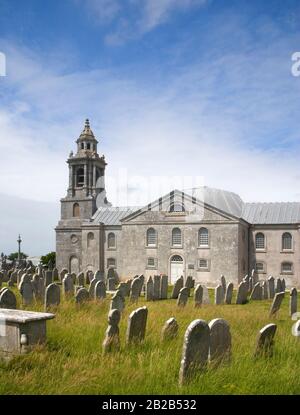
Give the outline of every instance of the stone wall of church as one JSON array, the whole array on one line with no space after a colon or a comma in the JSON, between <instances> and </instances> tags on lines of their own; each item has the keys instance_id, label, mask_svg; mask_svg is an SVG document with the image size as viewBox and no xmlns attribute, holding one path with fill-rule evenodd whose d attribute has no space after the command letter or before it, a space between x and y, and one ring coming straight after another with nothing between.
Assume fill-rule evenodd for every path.
<instances>
[{"instance_id":1,"label":"stone wall of church","mask_svg":"<svg viewBox=\"0 0 300 415\"><path fill-rule=\"evenodd\" d=\"M71 272L79 272L82 267L82 234L81 229L75 228L62 228L56 230L56 268L60 271L64 268L68 269Z\"/></svg>"}]
</instances>

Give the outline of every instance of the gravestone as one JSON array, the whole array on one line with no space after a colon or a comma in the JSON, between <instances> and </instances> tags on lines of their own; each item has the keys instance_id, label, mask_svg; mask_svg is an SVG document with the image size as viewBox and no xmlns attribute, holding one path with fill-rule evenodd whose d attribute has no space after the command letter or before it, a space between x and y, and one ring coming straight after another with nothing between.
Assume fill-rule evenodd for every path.
<instances>
[{"instance_id":1,"label":"gravestone","mask_svg":"<svg viewBox=\"0 0 300 415\"><path fill-rule=\"evenodd\" d=\"M141 280L138 278L134 278L134 279L131 285L130 297L130 301L133 302L137 302L139 297L141 285Z\"/></svg>"},{"instance_id":2,"label":"gravestone","mask_svg":"<svg viewBox=\"0 0 300 415\"><path fill-rule=\"evenodd\" d=\"M21 281L23 275L26 275L26 271L25 273L23 269L21 269L17 271L17 285L19 285Z\"/></svg>"},{"instance_id":3,"label":"gravestone","mask_svg":"<svg viewBox=\"0 0 300 415\"><path fill-rule=\"evenodd\" d=\"M119 326L118 325L120 321L121 315L120 311L117 309L111 309L108 315L108 327L106 331L105 339L104 339L102 347L103 347L103 353L107 353L112 351L113 350L119 350L120 346L119 330ZM97 283L101 283L104 284L104 281L100 281Z\"/></svg>"},{"instance_id":4,"label":"gravestone","mask_svg":"<svg viewBox=\"0 0 300 415\"><path fill-rule=\"evenodd\" d=\"M125 300L123 296L119 290L117 290L113 296L111 300L111 301L110 309L117 309L122 313L125 307Z\"/></svg>"},{"instance_id":5,"label":"gravestone","mask_svg":"<svg viewBox=\"0 0 300 415\"><path fill-rule=\"evenodd\" d=\"M194 281L192 276L187 276L185 283L185 285L183 285L189 289L189 290L193 288L194 286Z\"/></svg>"},{"instance_id":6,"label":"gravestone","mask_svg":"<svg viewBox=\"0 0 300 415\"><path fill-rule=\"evenodd\" d=\"M226 288L225 299L225 303L227 304L231 304L232 300L233 290L234 286L232 282L228 283L228 284Z\"/></svg>"},{"instance_id":7,"label":"gravestone","mask_svg":"<svg viewBox=\"0 0 300 415\"><path fill-rule=\"evenodd\" d=\"M210 302L210 301L208 289L206 285L202 285L203 289L203 296L202 303L206 305L211 303Z\"/></svg>"},{"instance_id":8,"label":"gravestone","mask_svg":"<svg viewBox=\"0 0 300 415\"><path fill-rule=\"evenodd\" d=\"M97 299L98 300L102 300L106 298L106 286L104 281L100 280L97 280L94 289L94 294L93 298Z\"/></svg>"},{"instance_id":9,"label":"gravestone","mask_svg":"<svg viewBox=\"0 0 300 415\"><path fill-rule=\"evenodd\" d=\"M249 279L248 289L248 293L251 293L253 289L254 284L253 279L251 276Z\"/></svg>"},{"instance_id":10,"label":"gravestone","mask_svg":"<svg viewBox=\"0 0 300 415\"><path fill-rule=\"evenodd\" d=\"M18 275L17 271L13 271L11 275L10 280L13 284L17 284L18 282Z\"/></svg>"},{"instance_id":11,"label":"gravestone","mask_svg":"<svg viewBox=\"0 0 300 415\"><path fill-rule=\"evenodd\" d=\"M178 334L178 324L175 318L173 317L166 321L162 329L162 331L161 336L163 341L168 340L174 339Z\"/></svg>"},{"instance_id":12,"label":"gravestone","mask_svg":"<svg viewBox=\"0 0 300 415\"><path fill-rule=\"evenodd\" d=\"M267 325L260 330L257 338L255 351L254 353L254 357L259 357L261 356L266 357L270 357L273 355L274 339L277 327L276 324L270 324Z\"/></svg>"},{"instance_id":13,"label":"gravestone","mask_svg":"<svg viewBox=\"0 0 300 415\"><path fill-rule=\"evenodd\" d=\"M148 310L146 306L139 308L131 313L128 320L128 324L126 336L126 343L129 344L138 342L142 341L145 337L146 327L147 322Z\"/></svg>"},{"instance_id":14,"label":"gravestone","mask_svg":"<svg viewBox=\"0 0 300 415\"><path fill-rule=\"evenodd\" d=\"M253 287L258 281L258 275L256 271L254 270L256 269L252 269L251 273L251 277L253 282Z\"/></svg>"},{"instance_id":15,"label":"gravestone","mask_svg":"<svg viewBox=\"0 0 300 415\"><path fill-rule=\"evenodd\" d=\"M44 274L45 274L44 281L45 287L46 287L52 283L53 281L53 275L52 271L47 270Z\"/></svg>"},{"instance_id":16,"label":"gravestone","mask_svg":"<svg viewBox=\"0 0 300 415\"><path fill-rule=\"evenodd\" d=\"M220 281L223 289L223 293L226 293L226 287L227 283L226 285L226 280L224 275L221 275Z\"/></svg>"},{"instance_id":17,"label":"gravestone","mask_svg":"<svg viewBox=\"0 0 300 415\"><path fill-rule=\"evenodd\" d=\"M44 282L43 278L42 278L37 274L33 275L32 284L34 292L35 299L38 301L42 301L44 298L45 289Z\"/></svg>"},{"instance_id":18,"label":"gravestone","mask_svg":"<svg viewBox=\"0 0 300 415\"><path fill-rule=\"evenodd\" d=\"M178 296L177 303L178 306L184 307L187 303L189 295L189 288L185 287L183 287L180 291Z\"/></svg>"},{"instance_id":19,"label":"gravestone","mask_svg":"<svg viewBox=\"0 0 300 415\"><path fill-rule=\"evenodd\" d=\"M282 278L281 283L281 287L283 292L285 292L286 288L286 283L284 278Z\"/></svg>"},{"instance_id":20,"label":"gravestone","mask_svg":"<svg viewBox=\"0 0 300 415\"><path fill-rule=\"evenodd\" d=\"M278 293L282 292L282 287L281 280L282 279L278 278L276 280L276 287L275 292Z\"/></svg>"},{"instance_id":21,"label":"gravestone","mask_svg":"<svg viewBox=\"0 0 300 415\"><path fill-rule=\"evenodd\" d=\"M231 357L231 339L230 326L224 319L218 318L217 319L211 320L209 324L210 332L210 343L209 360L215 364L218 364L222 362L228 362Z\"/></svg>"},{"instance_id":22,"label":"gravestone","mask_svg":"<svg viewBox=\"0 0 300 415\"><path fill-rule=\"evenodd\" d=\"M62 284L63 288L63 292L66 297L69 296L73 296L74 294L74 287L73 276L72 278L71 274L66 274L66 275L63 279Z\"/></svg>"},{"instance_id":23,"label":"gravestone","mask_svg":"<svg viewBox=\"0 0 300 415\"><path fill-rule=\"evenodd\" d=\"M53 281L59 281L59 275L58 270L59 269L55 268L53 270Z\"/></svg>"},{"instance_id":24,"label":"gravestone","mask_svg":"<svg viewBox=\"0 0 300 415\"><path fill-rule=\"evenodd\" d=\"M153 293L153 300L159 300L160 298L160 282L161 278L160 275L154 275Z\"/></svg>"},{"instance_id":25,"label":"gravestone","mask_svg":"<svg viewBox=\"0 0 300 415\"><path fill-rule=\"evenodd\" d=\"M283 293L285 292L278 292L280 293L276 293L271 306L269 315L270 317L278 312L281 306L281 304L285 294Z\"/></svg>"},{"instance_id":26,"label":"gravestone","mask_svg":"<svg viewBox=\"0 0 300 415\"><path fill-rule=\"evenodd\" d=\"M209 348L210 340L210 330L208 324L203 320L198 319L193 321L188 327L185 333L183 347L182 356L179 375L179 384L182 385L196 374L206 368L208 361Z\"/></svg>"},{"instance_id":27,"label":"gravestone","mask_svg":"<svg viewBox=\"0 0 300 415\"><path fill-rule=\"evenodd\" d=\"M249 292L249 280L250 278L247 274L243 279L242 281L246 283L247 287L247 291Z\"/></svg>"},{"instance_id":28,"label":"gravestone","mask_svg":"<svg viewBox=\"0 0 300 415\"><path fill-rule=\"evenodd\" d=\"M32 304L34 297L34 290L31 281L28 281L22 277L23 281L23 282L20 283L20 292L22 296L22 304L26 306Z\"/></svg>"},{"instance_id":29,"label":"gravestone","mask_svg":"<svg viewBox=\"0 0 300 415\"><path fill-rule=\"evenodd\" d=\"M10 290L7 288L3 288L0 292L0 308L9 309L16 309L17 307L17 303L15 294Z\"/></svg>"},{"instance_id":30,"label":"gravestone","mask_svg":"<svg viewBox=\"0 0 300 415\"><path fill-rule=\"evenodd\" d=\"M64 268L64 270L63 268L59 274L60 281L62 282L64 278L68 273L68 270Z\"/></svg>"},{"instance_id":31,"label":"gravestone","mask_svg":"<svg viewBox=\"0 0 300 415\"><path fill-rule=\"evenodd\" d=\"M97 280L101 280L102 272L101 274L100 270L96 270L96 271L93 278ZM90 280L91 282L91 279Z\"/></svg>"},{"instance_id":32,"label":"gravestone","mask_svg":"<svg viewBox=\"0 0 300 415\"><path fill-rule=\"evenodd\" d=\"M197 285L194 291L194 295L195 307L200 307L202 305L203 299L203 288L201 284L197 284Z\"/></svg>"},{"instance_id":33,"label":"gravestone","mask_svg":"<svg viewBox=\"0 0 300 415\"><path fill-rule=\"evenodd\" d=\"M75 299L75 303L77 304L81 304L89 300L89 293L87 289L83 287L79 287L77 291L76 290Z\"/></svg>"},{"instance_id":34,"label":"gravestone","mask_svg":"<svg viewBox=\"0 0 300 415\"><path fill-rule=\"evenodd\" d=\"M115 270L114 268L110 267L107 272L107 279L110 279L111 278L115 280L116 283L117 281Z\"/></svg>"},{"instance_id":35,"label":"gravestone","mask_svg":"<svg viewBox=\"0 0 300 415\"><path fill-rule=\"evenodd\" d=\"M45 296L45 310L46 310L51 307L55 307L59 305L60 303L60 286L55 283L52 283L46 287Z\"/></svg>"},{"instance_id":36,"label":"gravestone","mask_svg":"<svg viewBox=\"0 0 300 415\"><path fill-rule=\"evenodd\" d=\"M250 296L250 300L262 300L262 288L259 282L257 282L254 287Z\"/></svg>"},{"instance_id":37,"label":"gravestone","mask_svg":"<svg viewBox=\"0 0 300 415\"><path fill-rule=\"evenodd\" d=\"M85 280L84 273L82 272L78 274L77 279L77 284L80 286L84 286L85 284Z\"/></svg>"},{"instance_id":38,"label":"gravestone","mask_svg":"<svg viewBox=\"0 0 300 415\"><path fill-rule=\"evenodd\" d=\"M247 293L248 295L247 285L246 283L242 281L239 285L238 287L237 294L236 304L243 304L247 303Z\"/></svg>"},{"instance_id":39,"label":"gravestone","mask_svg":"<svg viewBox=\"0 0 300 415\"><path fill-rule=\"evenodd\" d=\"M116 289L116 283L115 278L108 278L107 281L107 286L109 291L115 291Z\"/></svg>"},{"instance_id":40,"label":"gravestone","mask_svg":"<svg viewBox=\"0 0 300 415\"><path fill-rule=\"evenodd\" d=\"M87 270L89 271L86 271L86 277L85 275L86 279L86 284L89 285L91 280L94 278L94 274L91 270Z\"/></svg>"},{"instance_id":41,"label":"gravestone","mask_svg":"<svg viewBox=\"0 0 300 415\"><path fill-rule=\"evenodd\" d=\"M153 290L154 286L152 277L150 276L147 281L146 286L146 301L152 301L153 299Z\"/></svg>"},{"instance_id":42,"label":"gravestone","mask_svg":"<svg viewBox=\"0 0 300 415\"><path fill-rule=\"evenodd\" d=\"M264 281L262 285L262 296L264 300L269 298L269 292L268 281Z\"/></svg>"},{"instance_id":43,"label":"gravestone","mask_svg":"<svg viewBox=\"0 0 300 415\"><path fill-rule=\"evenodd\" d=\"M218 305L223 304L224 298L224 294L222 285L218 285L215 289L215 305Z\"/></svg>"},{"instance_id":44,"label":"gravestone","mask_svg":"<svg viewBox=\"0 0 300 415\"><path fill-rule=\"evenodd\" d=\"M121 282L119 285L118 290L120 291L124 298L128 296L129 296L130 292L130 290L129 286L127 282Z\"/></svg>"},{"instance_id":45,"label":"gravestone","mask_svg":"<svg viewBox=\"0 0 300 415\"><path fill-rule=\"evenodd\" d=\"M174 285L173 288L171 296L172 299L177 299L180 291L183 287L184 283L183 278L183 276L182 276L176 280Z\"/></svg>"},{"instance_id":46,"label":"gravestone","mask_svg":"<svg viewBox=\"0 0 300 415\"><path fill-rule=\"evenodd\" d=\"M163 275L161 276L160 287L160 299L167 299L168 297L168 277L167 275Z\"/></svg>"},{"instance_id":47,"label":"gravestone","mask_svg":"<svg viewBox=\"0 0 300 415\"><path fill-rule=\"evenodd\" d=\"M268 279L269 293L269 298L272 299L274 298L275 294L275 281L274 277L270 276Z\"/></svg>"},{"instance_id":48,"label":"gravestone","mask_svg":"<svg viewBox=\"0 0 300 415\"><path fill-rule=\"evenodd\" d=\"M145 289L144 285L145 279L144 275L140 275L138 278L140 282L139 291L139 296L141 296L142 292L143 290L143 293Z\"/></svg>"},{"instance_id":49,"label":"gravestone","mask_svg":"<svg viewBox=\"0 0 300 415\"><path fill-rule=\"evenodd\" d=\"M95 297L95 287L97 282L101 280L99 279L93 278L90 282L89 291L89 295L90 299L94 299Z\"/></svg>"},{"instance_id":50,"label":"gravestone","mask_svg":"<svg viewBox=\"0 0 300 415\"><path fill-rule=\"evenodd\" d=\"M296 288L292 288L290 291L290 295L289 310L290 316L294 316L292 315L297 312L297 290Z\"/></svg>"}]
</instances>

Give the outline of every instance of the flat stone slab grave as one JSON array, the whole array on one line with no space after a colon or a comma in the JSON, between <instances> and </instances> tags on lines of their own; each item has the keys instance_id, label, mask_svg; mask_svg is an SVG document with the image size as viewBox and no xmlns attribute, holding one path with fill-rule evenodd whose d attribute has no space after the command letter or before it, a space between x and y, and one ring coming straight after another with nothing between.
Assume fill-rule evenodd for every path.
<instances>
[{"instance_id":1,"label":"flat stone slab grave","mask_svg":"<svg viewBox=\"0 0 300 415\"><path fill-rule=\"evenodd\" d=\"M46 341L46 321L55 317L55 315L50 313L33 312L21 310L4 309L0 309L0 357L8 360L15 355L22 354L29 352L32 346L45 343Z\"/></svg>"}]
</instances>

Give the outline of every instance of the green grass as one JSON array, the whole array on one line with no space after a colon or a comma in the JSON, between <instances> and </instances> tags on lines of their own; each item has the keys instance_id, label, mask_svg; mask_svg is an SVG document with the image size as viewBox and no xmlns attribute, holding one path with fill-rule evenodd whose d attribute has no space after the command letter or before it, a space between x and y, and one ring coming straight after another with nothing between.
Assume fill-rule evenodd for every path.
<instances>
[{"instance_id":1,"label":"green grass","mask_svg":"<svg viewBox=\"0 0 300 415\"><path fill-rule=\"evenodd\" d=\"M199 309L194 309L192 297L185 309L178 309L175 299L146 303L142 298L137 305L130 305L127 300L126 308L120 324L121 351L102 356L102 343L107 325L107 315L109 307L109 298L102 303L92 302L77 308L73 300L63 301L56 312L56 318L48 323L48 343L44 346L40 346L27 355L16 357L8 363L0 362L0 394L188 394L300 394L300 341L291 334L292 321L288 315L288 303L289 295L287 294L277 318L268 319L270 300L240 305L222 306L206 305ZM178 387L178 375L181 357L184 332L191 321L198 318L208 321L218 317L226 319L230 324L232 336L233 355L231 364L208 370L183 387ZM142 344L131 347L125 346L125 335L128 316L133 309L146 304L149 310L146 337ZM274 356L267 360L262 358L254 360L252 356L258 331L269 322L275 322L278 326L275 338ZM178 339L163 344L160 339L161 328L166 320L171 317L176 317L180 327ZM43 311L43 307L38 304L27 309Z\"/></svg>"}]
</instances>

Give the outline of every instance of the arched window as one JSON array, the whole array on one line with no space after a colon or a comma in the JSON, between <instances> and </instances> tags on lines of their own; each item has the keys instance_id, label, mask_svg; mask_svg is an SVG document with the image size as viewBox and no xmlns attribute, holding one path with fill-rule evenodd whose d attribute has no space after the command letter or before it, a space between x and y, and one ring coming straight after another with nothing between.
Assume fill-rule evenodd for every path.
<instances>
[{"instance_id":1,"label":"arched window","mask_svg":"<svg viewBox=\"0 0 300 415\"><path fill-rule=\"evenodd\" d=\"M78 203L74 203L73 208L73 217L79 217L80 215L80 207Z\"/></svg>"},{"instance_id":2,"label":"arched window","mask_svg":"<svg viewBox=\"0 0 300 415\"><path fill-rule=\"evenodd\" d=\"M88 248L92 246L93 244L94 238L94 234L91 232L89 232L87 236L87 246Z\"/></svg>"},{"instance_id":3,"label":"arched window","mask_svg":"<svg viewBox=\"0 0 300 415\"><path fill-rule=\"evenodd\" d=\"M111 232L111 233L108 234L107 241L108 248L115 248L116 246L116 238L115 234Z\"/></svg>"},{"instance_id":4,"label":"arched window","mask_svg":"<svg viewBox=\"0 0 300 415\"><path fill-rule=\"evenodd\" d=\"M255 243L256 249L264 249L265 247L265 238L264 234L260 232L261 233L257 233L255 239Z\"/></svg>"},{"instance_id":5,"label":"arched window","mask_svg":"<svg viewBox=\"0 0 300 415\"><path fill-rule=\"evenodd\" d=\"M149 228L147 231L147 246L156 246L156 238L157 240L156 235L157 237L156 232L154 228Z\"/></svg>"},{"instance_id":6,"label":"arched window","mask_svg":"<svg viewBox=\"0 0 300 415\"><path fill-rule=\"evenodd\" d=\"M282 235L282 250L291 250L292 248L292 235L289 233L287 232Z\"/></svg>"},{"instance_id":7,"label":"arched window","mask_svg":"<svg viewBox=\"0 0 300 415\"><path fill-rule=\"evenodd\" d=\"M174 228L172 231L172 245L175 246L180 246L182 245L182 241L181 230L178 228Z\"/></svg>"},{"instance_id":8,"label":"arched window","mask_svg":"<svg viewBox=\"0 0 300 415\"><path fill-rule=\"evenodd\" d=\"M209 244L209 238L208 229L206 228L200 228L198 234L198 245L201 246L208 246Z\"/></svg>"},{"instance_id":9,"label":"arched window","mask_svg":"<svg viewBox=\"0 0 300 415\"><path fill-rule=\"evenodd\" d=\"M116 264L116 262L115 258L108 258L107 261L107 268L115 268Z\"/></svg>"},{"instance_id":10,"label":"arched window","mask_svg":"<svg viewBox=\"0 0 300 415\"><path fill-rule=\"evenodd\" d=\"M178 202L175 202L170 205L169 212L185 212L185 208L183 204Z\"/></svg>"},{"instance_id":11,"label":"arched window","mask_svg":"<svg viewBox=\"0 0 300 415\"><path fill-rule=\"evenodd\" d=\"M292 273L293 271L293 264L290 262L283 262L281 265L281 273Z\"/></svg>"},{"instance_id":12,"label":"arched window","mask_svg":"<svg viewBox=\"0 0 300 415\"><path fill-rule=\"evenodd\" d=\"M91 144L89 143L87 143L87 150L90 150L91 146Z\"/></svg>"},{"instance_id":13,"label":"arched window","mask_svg":"<svg viewBox=\"0 0 300 415\"><path fill-rule=\"evenodd\" d=\"M76 186L79 187L83 187L84 183L84 168L81 167L77 169L76 176Z\"/></svg>"}]
</instances>

